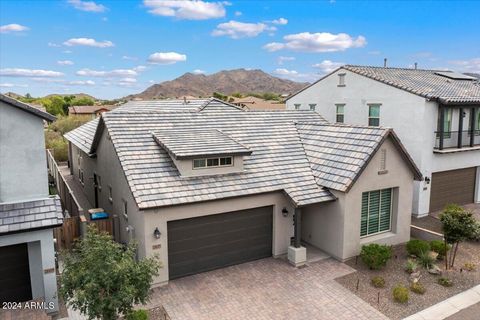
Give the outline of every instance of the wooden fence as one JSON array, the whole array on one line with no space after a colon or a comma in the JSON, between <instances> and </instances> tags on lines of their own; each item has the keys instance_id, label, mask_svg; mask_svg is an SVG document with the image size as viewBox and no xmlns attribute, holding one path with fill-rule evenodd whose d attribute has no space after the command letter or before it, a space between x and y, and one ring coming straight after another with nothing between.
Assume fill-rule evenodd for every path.
<instances>
[{"instance_id":1,"label":"wooden fence","mask_svg":"<svg viewBox=\"0 0 480 320\"><path fill-rule=\"evenodd\" d=\"M49 174L53 177L56 188L62 204L62 208L68 211L71 216L79 216L84 214L84 209L80 206L71 189L68 185L61 173L55 160L50 150L47 150L47 163Z\"/></svg>"}]
</instances>

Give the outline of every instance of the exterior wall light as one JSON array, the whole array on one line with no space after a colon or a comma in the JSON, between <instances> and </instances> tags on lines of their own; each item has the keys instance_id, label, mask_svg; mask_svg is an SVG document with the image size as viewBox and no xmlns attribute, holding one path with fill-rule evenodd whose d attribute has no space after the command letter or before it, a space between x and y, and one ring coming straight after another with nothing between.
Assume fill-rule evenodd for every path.
<instances>
[{"instance_id":1,"label":"exterior wall light","mask_svg":"<svg viewBox=\"0 0 480 320\"><path fill-rule=\"evenodd\" d=\"M283 217L287 217L289 213L286 207L285 206L282 210L282 213Z\"/></svg>"},{"instance_id":2,"label":"exterior wall light","mask_svg":"<svg viewBox=\"0 0 480 320\"><path fill-rule=\"evenodd\" d=\"M157 239L159 239L161 235L161 233L158 228L159 227L156 227L153 233L154 237Z\"/></svg>"},{"instance_id":3,"label":"exterior wall light","mask_svg":"<svg viewBox=\"0 0 480 320\"><path fill-rule=\"evenodd\" d=\"M425 177L424 181L428 184L430 184L430 178L426 177Z\"/></svg>"}]
</instances>

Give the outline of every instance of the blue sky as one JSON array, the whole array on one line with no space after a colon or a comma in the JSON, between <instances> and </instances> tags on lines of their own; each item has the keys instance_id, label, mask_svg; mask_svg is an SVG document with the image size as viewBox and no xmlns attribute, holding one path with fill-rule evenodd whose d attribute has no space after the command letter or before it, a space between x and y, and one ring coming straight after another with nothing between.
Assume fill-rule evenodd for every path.
<instances>
[{"instance_id":1,"label":"blue sky","mask_svg":"<svg viewBox=\"0 0 480 320\"><path fill-rule=\"evenodd\" d=\"M245 68L258 68L274 75L298 81L313 81L343 63L356 64L382 65L384 56L388 58L389 66L408 67L417 61L420 68L447 68L461 71L480 72L480 35L478 31L478 17L480 2L474 1L336 1L165 1L158 0L133 1L86 1L76 0L54 1L25 1L1 0L0 5L0 92L10 91L37 96L52 93L68 93L85 92L100 98L116 98L142 91L153 83L174 79L186 72L193 72L210 74L224 69Z\"/></svg>"}]
</instances>

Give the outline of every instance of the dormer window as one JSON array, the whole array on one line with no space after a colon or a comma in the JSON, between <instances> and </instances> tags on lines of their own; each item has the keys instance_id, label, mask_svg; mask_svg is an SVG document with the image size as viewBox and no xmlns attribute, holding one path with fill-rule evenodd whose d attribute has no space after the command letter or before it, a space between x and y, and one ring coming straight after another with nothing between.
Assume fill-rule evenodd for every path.
<instances>
[{"instance_id":1,"label":"dormer window","mask_svg":"<svg viewBox=\"0 0 480 320\"><path fill-rule=\"evenodd\" d=\"M194 159L193 162L193 167L194 169L198 169L214 167L219 167L232 166L233 164L233 158L231 157L220 157L218 158L214 158Z\"/></svg>"}]
</instances>

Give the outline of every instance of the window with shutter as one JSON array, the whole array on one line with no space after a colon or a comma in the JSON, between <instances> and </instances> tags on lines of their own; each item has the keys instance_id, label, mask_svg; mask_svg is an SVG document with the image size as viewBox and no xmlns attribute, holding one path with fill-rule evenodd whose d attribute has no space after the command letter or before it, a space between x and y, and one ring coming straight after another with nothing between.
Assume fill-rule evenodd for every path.
<instances>
[{"instance_id":1,"label":"window with shutter","mask_svg":"<svg viewBox=\"0 0 480 320\"><path fill-rule=\"evenodd\" d=\"M365 236L379 233L391 230L392 200L392 195L393 193L391 188L387 189L365 192L362 195L361 217L360 236Z\"/></svg>"}]
</instances>

